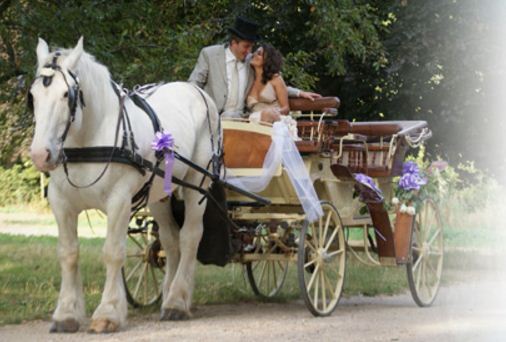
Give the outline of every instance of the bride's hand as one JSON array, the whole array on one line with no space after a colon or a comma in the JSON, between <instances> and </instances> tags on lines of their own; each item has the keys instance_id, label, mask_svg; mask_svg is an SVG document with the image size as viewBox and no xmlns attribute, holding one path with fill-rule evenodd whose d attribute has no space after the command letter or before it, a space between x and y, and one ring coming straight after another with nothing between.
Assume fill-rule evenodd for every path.
<instances>
[{"instance_id":1,"label":"bride's hand","mask_svg":"<svg viewBox=\"0 0 506 342\"><path fill-rule=\"evenodd\" d=\"M281 118L281 114L279 109L277 108L269 108L271 109L266 109L262 111L261 116L261 120L267 122L275 122L280 120Z\"/></svg>"}]
</instances>

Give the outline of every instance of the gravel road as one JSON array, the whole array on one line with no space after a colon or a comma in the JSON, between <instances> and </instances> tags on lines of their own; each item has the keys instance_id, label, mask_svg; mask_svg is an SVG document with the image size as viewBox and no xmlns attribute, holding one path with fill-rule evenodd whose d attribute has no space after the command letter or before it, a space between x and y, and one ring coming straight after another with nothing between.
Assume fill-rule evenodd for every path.
<instances>
[{"instance_id":1,"label":"gravel road","mask_svg":"<svg viewBox=\"0 0 506 342\"><path fill-rule=\"evenodd\" d=\"M506 276L499 271L470 273L471 281L441 288L438 298L431 308L417 308L409 294L387 297L354 297L342 299L337 309L331 317L323 318L313 318L306 309L302 301L281 304L267 303L239 303L235 305L205 305L194 308L194 317L191 321L181 322L159 322L156 315L141 316L130 319L128 325L119 333L107 335L91 335L85 332L85 327L78 334L66 335L57 335L48 333L50 323L45 321L30 322L18 325L0 327L0 341L202 341L403 341L506 341Z\"/></svg>"}]
</instances>

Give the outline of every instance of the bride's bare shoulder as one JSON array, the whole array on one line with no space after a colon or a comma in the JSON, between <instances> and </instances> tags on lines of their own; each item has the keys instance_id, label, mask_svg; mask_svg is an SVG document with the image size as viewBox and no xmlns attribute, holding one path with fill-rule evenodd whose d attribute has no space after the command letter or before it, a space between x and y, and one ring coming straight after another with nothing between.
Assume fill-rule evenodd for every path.
<instances>
[{"instance_id":1,"label":"bride's bare shoulder","mask_svg":"<svg viewBox=\"0 0 506 342\"><path fill-rule=\"evenodd\" d=\"M274 74L271 80L272 84L275 86L284 86L285 84L285 83L281 75L282 74L276 73L278 74Z\"/></svg>"}]
</instances>

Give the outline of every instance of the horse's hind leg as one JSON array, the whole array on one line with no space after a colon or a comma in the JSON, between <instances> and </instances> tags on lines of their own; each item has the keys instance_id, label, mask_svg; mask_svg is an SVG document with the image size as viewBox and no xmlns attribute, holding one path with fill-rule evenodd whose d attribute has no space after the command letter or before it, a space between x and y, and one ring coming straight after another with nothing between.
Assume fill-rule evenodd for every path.
<instances>
[{"instance_id":1,"label":"horse's hind leg","mask_svg":"<svg viewBox=\"0 0 506 342\"><path fill-rule=\"evenodd\" d=\"M185 218L183 226L179 234L179 240L180 258L178 267L168 295L164 297L161 314L161 320L183 320L191 317L190 309L194 284L194 276L196 264L196 259L198 247L203 233L203 224L202 219L205 209L205 201L199 205L198 203L202 196L200 193L190 189L184 189L185 211ZM194 184L198 184L199 176L197 174L189 181Z\"/></svg>"},{"instance_id":2,"label":"horse's hind leg","mask_svg":"<svg viewBox=\"0 0 506 342\"><path fill-rule=\"evenodd\" d=\"M57 306L52 317L53 322L49 332L76 332L79 328L79 323L85 316L85 309L82 285L78 264L79 254L79 245L77 233L77 222L78 212L70 207L68 200L59 200L65 198L60 196L53 196L50 189L50 203L58 225L58 243L57 252L61 270L61 286Z\"/></svg>"},{"instance_id":3,"label":"horse's hind leg","mask_svg":"<svg viewBox=\"0 0 506 342\"><path fill-rule=\"evenodd\" d=\"M163 293L163 301L167 297L172 283L176 273L180 258L179 239L179 232L180 228L174 219L170 202L159 202L148 205L151 213L157 222L159 227L159 237L163 248L166 253L166 258L165 275L162 287Z\"/></svg>"},{"instance_id":4,"label":"horse's hind leg","mask_svg":"<svg viewBox=\"0 0 506 342\"><path fill-rule=\"evenodd\" d=\"M104 333L115 332L126 322L127 308L126 294L122 277L121 271L126 255L126 236L130 212L130 201L125 201L124 198L129 198L128 194L119 194L107 205L107 233L105 242L103 248L103 258L106 268L106 279L102 296L100 303L93 314L89 332L96 333Z\"/></svg>"}]
</instances>

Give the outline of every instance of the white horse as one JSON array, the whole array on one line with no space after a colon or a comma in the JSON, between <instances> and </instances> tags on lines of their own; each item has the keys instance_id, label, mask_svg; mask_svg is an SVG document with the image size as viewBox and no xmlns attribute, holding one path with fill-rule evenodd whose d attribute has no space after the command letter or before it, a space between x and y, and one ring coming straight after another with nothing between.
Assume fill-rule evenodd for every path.
<instances>
[{"instance_id":1,"label":"white horse","mask_svg":"<svg viewBox=\"0 0 506 342\"><path fill-rule=\"evenodd\" d=\"M106 67L95 61L94 57L84 51L82 36L74 49L50 52L47 43L39 38L37 49L37 76L30 90L36 124L31 150L31 157L38 170L51 172L48 199L58 225L58 256L62 273L61 287L58 302L52 318L51 332L76 332L85 315L84 299L78 262L79 252L77 221L79 213L86 209L95 208L107 214L107 231L103 252L103 260L106 266L106 279L100 304L93 313L89 330L93 332L114 332L126 323L127 303L121 271L126 255L126 241L132 197L150 177L150 171L144 177L133 167L112 162L99 182L87 188L77 188L69 184L61 164L63 146L72 147L113 146L119 110L119 100L111 84L110 75ZM165 196L161 177L156 177L149 198L149 208L160 227L160 240L167 254L166 273L163 284L162 320L189 319L196 263L196 256L203 229L202 219L206 202L197 204L203 195L186 188L182 190L187 214L181 231L177 228L168 201L161 201ZM162 85L147 100L159 117L162 127L173 135L178 152L204 169L212 156L211 136L218 133L218 114L213 101L205 94L208 105L211 128L209 128L205 101L196 88L188 83L179 82ZM151 146L154 136L152 123L146 114L127 99L124 104L129 114L139 153L142 157L153 162L155 158ZM68 169L71 180L76 184L86 185L96 179L105 166L100 163L69 164ZM202 175L176 160L173 176L198 186ZM78 81L85 106L75 106L75 120L69 122L71 102L68 97L74 94L74 101L81 101L72 91ZM54 62L57 66L52 76L47 66ZM66 137L64 132L70 122Z\"/></svg>"}]
</instances>

